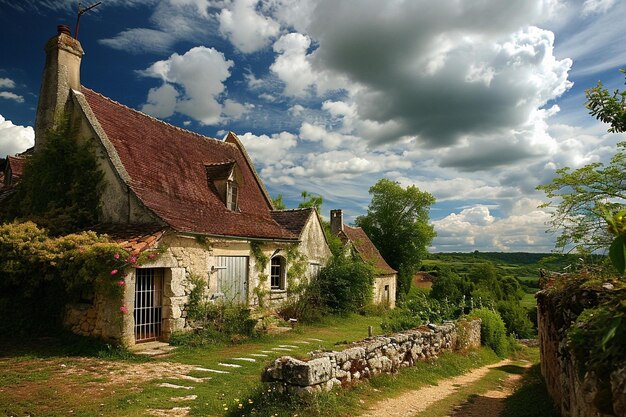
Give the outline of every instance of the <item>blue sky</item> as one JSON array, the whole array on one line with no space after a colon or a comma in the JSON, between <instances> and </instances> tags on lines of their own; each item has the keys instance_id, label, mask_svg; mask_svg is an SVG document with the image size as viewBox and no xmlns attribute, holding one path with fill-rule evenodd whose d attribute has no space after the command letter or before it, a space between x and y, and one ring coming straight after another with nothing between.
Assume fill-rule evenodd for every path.
<instances>
[{"instance_id":1,"label":"blue sky","mask_svg":"<svg viewBox=\"0 0 626 417\"><path fill-rule=\"evenodd\" d=\"M608 127L592 119L584 107L584 90L602 80L609 89L623 88L624 80L618 69L626 67L626 49L623 45L623 23L626 19L626 2L615 0L483 0L479 1L375 0L231 0L104 0L102 5L82 17L79 38L85 51L81 69L81 83L117 101L193 131L220 138L231 129L243 140L272 196L282 193L288 206L296 207L303 189L325 197L324 214L334 208L343 208L348 221L367 210L369 187L383 176L431 193L438 199L430 214L438 236L433 243L433 251L550 251L555 238L545 232L549 213L536 207L544 200L534 187L550 181L557 168L608 160L623 135L605 133ZM73 0L0 0L0 31L5 42L0 53L0 155L12 154L30 147L46 40L56 33L56 25L66 23L74 30L77 2Z\"/></svg>"}]
</instances>

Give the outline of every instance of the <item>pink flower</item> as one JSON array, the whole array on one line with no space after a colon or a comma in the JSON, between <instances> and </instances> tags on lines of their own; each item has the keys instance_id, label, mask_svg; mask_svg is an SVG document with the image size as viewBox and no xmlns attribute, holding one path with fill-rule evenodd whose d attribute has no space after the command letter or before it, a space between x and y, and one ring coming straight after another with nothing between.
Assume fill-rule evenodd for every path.
<instances>
[{"instance_id":1,"label":"pink flower","mask_svg":"<svg viewBox=\"0 0 626 417\"><path fill-rule=\"evenodd\" d=\"M120 258L120 254L118 253L116 253L113 255L114 259L118 260Z\"/></svg>"},{"instance_id":2,"label":"pink flower","mask_svg":"<svg viewBox=\"0 0 626 417\"><path fill-rule=\"evenodd\" d=\"M124 305L122 305L119 309L122 314L128 314L128 308Z\"/></svg>"},{"instance_id":3,"label":"pink flower","mask_svg":"<svg viewBox=\"0 0 626 417\"><path fill-rule=\"evenodd\" d=\"M125 285L125 281L123 280L121 280L116 283L120 286L124 286Z\"/></svg>"},{"instance_id":4,"label":"pink flower","mask_svg":"<svg viewBox=\"0 0 626 417\"><path fill-rule=\"evenodd\" d=\"M137 262L137 257L135 256L131 256L128 260L129 263L134 264Z\"/></svg>"},{"instance_id":5,"label":"pink flower","mask_svg":"<svg viewBox=\"0 0 626 417\"><path fill-rule=\"evenodd\" d=\"M110 274L111 275L115 275L119 272L118 271L117 269L113 269Z\"/></svg>"},{"instance_id":6,"label":"pink flower","mask_svg":"<svg viewBox=\"0 0 626 417\"><path fill-rule=\"evenodd\" d=\"M148 258L150 259L154 259L156 256L156 254L154 253L150 253L149 255L148 253Z\"/></svg>"}]
</instances>

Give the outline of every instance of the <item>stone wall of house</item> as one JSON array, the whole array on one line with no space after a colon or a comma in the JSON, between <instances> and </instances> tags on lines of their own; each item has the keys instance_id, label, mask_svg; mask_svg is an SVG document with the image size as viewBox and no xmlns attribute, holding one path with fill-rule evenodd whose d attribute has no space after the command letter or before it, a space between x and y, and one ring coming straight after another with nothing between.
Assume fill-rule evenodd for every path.
<instances>
[{"instance_id":1,"label":"stone wall of house","mask_svg":"<svg viewBox=\"0 0 626 417\"><path fill-rule=\"evenodd\" d=\"M376 304L388 304L389 308L395 308L396 289L397 281L397 274L389 274L387 275L379 275L375 277L374 283L374 287L373 302ZM388 287L386 292L385 287Z\"/></svg>"},{"instance_id":2,"label":"stone wall of house","mask_svg":"<svg viewBox=\"0 0 626 417\"><path fill-rule=\"evenodd\" d=\"M80 335L101 338L105 340L112 340L116 341L120 339L124 320L124 316L119 309L120 303L115 303L99 294L96 294L92 303L74 303L66 305L63 323L64 327L73 332Z\"/></svg>"},{"instance_id":3,"label":"stone wall of house","mask_svg":"<svg viewBox=\"0 0 626 417\"><path fill-rule=\"evenodd\" d=\"M541 357L541 372L545 379L548 391L558 409L563 417L593 417L626 416L626 366L615 370L611 375L611 392L602 391L595 376L587 372L584 376L579 374L578 365L567 344L566 335L568 329L578 316L583 308L595 305L596 297L592 290L583 292L580 297L572 297L570 306L557 305L554 295L544 290L537 293L538 307L538 328ZM612 404L613 414L600 411L598 404L605 408Z\"/></svg>"},{"instance_id":4,"label":"stone wall of house","mask_svg":"<svg viewBox=\"0 0 626 417\"><path fill-rule=\"evenodd\" d=\"M264 371L262 378L264 382L276 384L279 388L296 395L308 395L329 390L336 386L347 386L362 379L371 377L383 373L394 373L400 368L413 366L416 362L435 357L445 351L473 348L480 346L480 320L447 322L439 326L425 326L401 333L369 338L351 344L348 349L341 351L315 351L309 353L310 360L304 361L287 356L278 359Z\"/></svg>"}]
</instances>

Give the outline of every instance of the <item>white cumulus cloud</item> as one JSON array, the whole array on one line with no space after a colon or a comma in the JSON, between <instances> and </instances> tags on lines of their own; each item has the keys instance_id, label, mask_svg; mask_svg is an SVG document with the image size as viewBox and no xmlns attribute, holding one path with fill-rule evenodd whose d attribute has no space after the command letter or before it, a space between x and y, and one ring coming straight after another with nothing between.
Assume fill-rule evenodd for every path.
<instances>
[{"instance_id":1,"label":"white cumulus cloud","mask_svg":"<svg viewBox=\"0 0 626 417\"><path fill-rule=\"evenodd\" d=\"M242 52L247 53L251 53L259 50L269 45L271 39L277 36L280 29L280 25L272 19L257 12L256 9L259 0L234 0L229 8L223 8L218 16L221 33L230 40L235 47Z\"/></svg>"},{"instance_id":2,"label":"white cumulus cloud","mask_svg":"<svg viewBox=\"0 0 626 417\"><path fill-rule=\"evenodd\" d=\"M240 117L246 112L245 107L233 100L224 98L225 88L224 82L230 77L230 70L233 65L233 61L227 60L222 53L214 49L200 46L191 49L182 55L175 53L165 60L155 62L145 70L141 71L140 75L161 79L164 84L160 87L151 89L142 110L160 117L168 117L177 112L190 117L204 124L218 124L226 118L234 119Z\"/></svg>"},{"instance_id":3,"label":"white cumulus cloud","mask_svg":"<svg viewBox=\"0 0 626 417\"><path fill-rule=\"evenodd\" d=\"M7 120L0 114L0 158L3 158L8 155L14 155L26 150L34 145L34 131L32 127L28 126L27 127L15 125L9 120Z\"/></svg>"}]
</instances>

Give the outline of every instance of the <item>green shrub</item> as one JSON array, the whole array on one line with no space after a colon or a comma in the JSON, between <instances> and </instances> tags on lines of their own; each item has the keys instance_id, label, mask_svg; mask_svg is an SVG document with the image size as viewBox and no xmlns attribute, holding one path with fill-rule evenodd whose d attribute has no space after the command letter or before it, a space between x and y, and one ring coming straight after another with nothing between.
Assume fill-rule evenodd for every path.
<instances>
[{"instance_id":1,"label":"green shrub","mask_svg":"<svg viewBox=\"0 0 626 417\"><path fill-rule=\"evenodd\" d=\"M508 334L514 334L521 338L532 338L535 334L533 323L529 319L527 310L520 306L517 301L500 301L497 305L497 309L505 324Z\"/></svg>"},{"instance_id":2,"label":"green shrub","mask_svg":"<svg viewBox=\"0 0 626 417\"><path fill-rule=\"evenodd\" d=\"M496 354L501 357L505 357L509 352L509 341L507 338L505 325L498 312L485 308L471 310L470 316L480 318L481 320L481 342L485 345L493 349Z\"/></svg>"},{"instance_id":3,"label":"green shrub","mask_svg":"<svg viewBox=\"0 0 626 417\"><path fill-rule=\"evenodd\" d=\"M429 297L427 293L418 289L412 289L409 293L399 301L395 309L390 311L388 315L381 324L384 331L393 332L397 332L416 327L423 324L431 322L436 323L446 319L454 319L459 317L461 310L458 305L445 301L442 302L436 299Z\"/></svg>"},{"instance_id":4,"label":"green shrub","mask_svg":"<svg viewBox=\"0 0 626 417\"><path fill-rule=\"evenodd\" d=\"M251 317L251 310L243 304L229 302L222 300L209 300L207 296L207 284L201 277L191 276L193 287L190 293L187 308L187 318L193 322L196 329L195 333L174 333L172 344L199 346L229 341L233 342L255 335L255 328L257 321Z\"/></svg>"},{"instance_id":5,"label":"green shrub","mask_svg":"<svg viewBox=\"0 0 626 417\"><path fill-rule=\"evenodd\" d=\"M371 302L373 297L374 267L362 261L357 257L333 256L326 267L322 268L318 277L315 282L319 289L319 293L321 298L330 310L341 313L358 312Z\"/></svg>"},{"instance_id":6,"label":"green shrub","mask_svg":"<svg viewBox=\"0 0 626 417\"><path fill-rule=\"evenodd\" d=\"M293 319L297 319L299 323L308 323L308 324L320 322L324 316L328 314L329 310L321 296L319 283L316 280L310 283L302 285L302 287L299 295L291 297L279 308L278 315L285 320Z\"/></svg>"}]
</instances>

